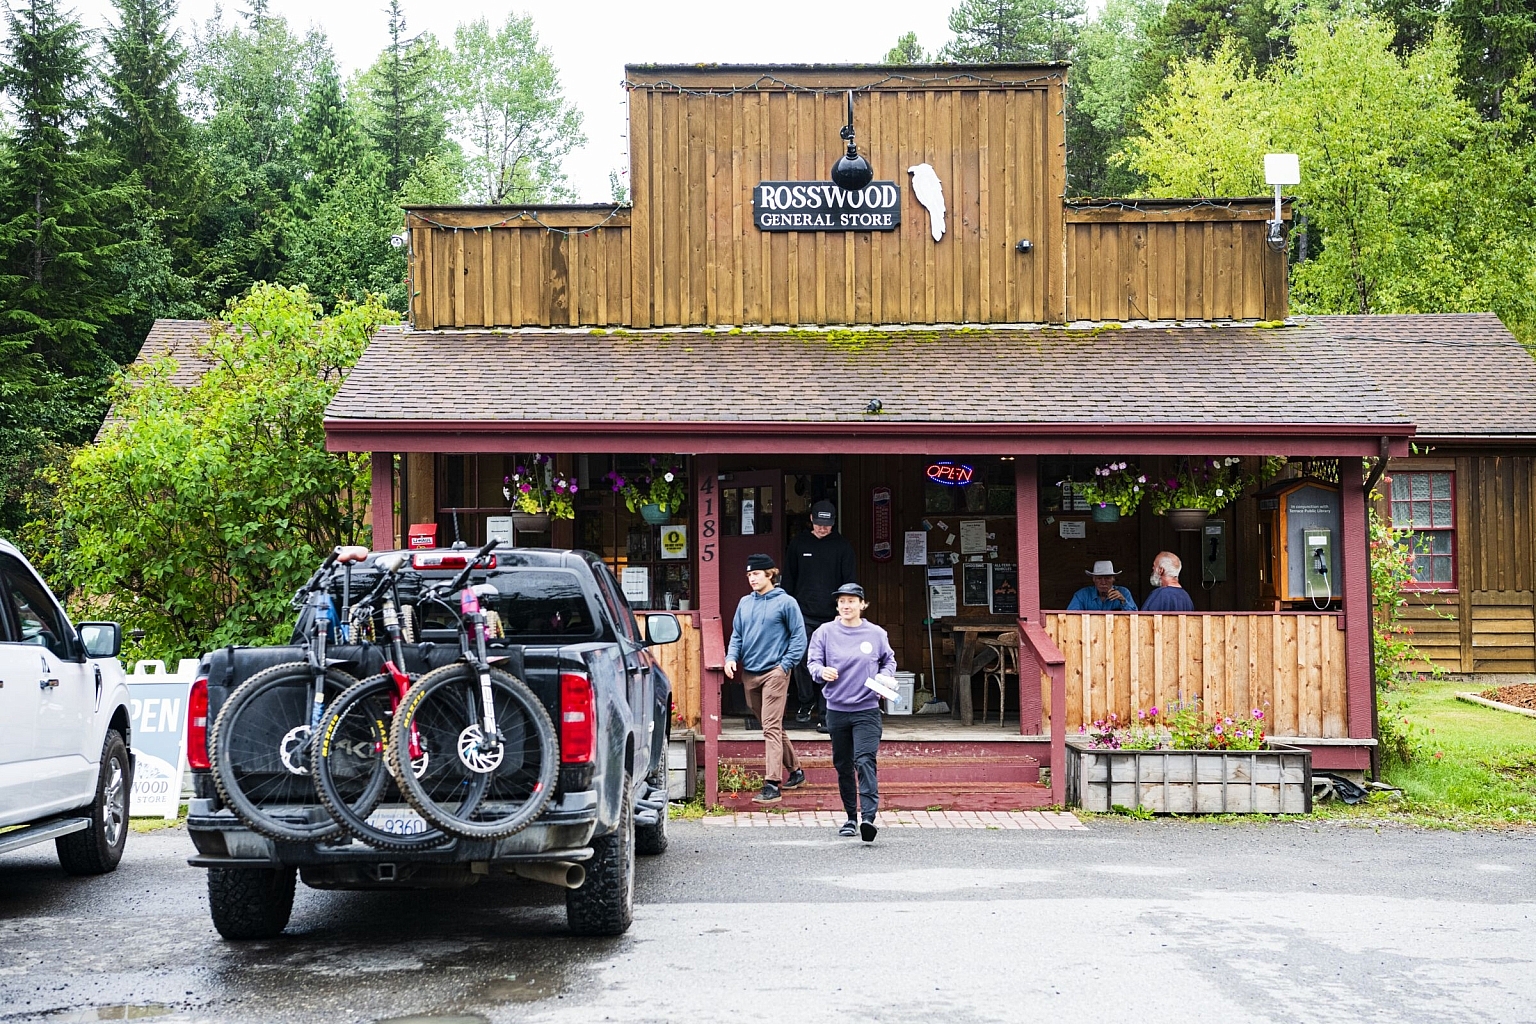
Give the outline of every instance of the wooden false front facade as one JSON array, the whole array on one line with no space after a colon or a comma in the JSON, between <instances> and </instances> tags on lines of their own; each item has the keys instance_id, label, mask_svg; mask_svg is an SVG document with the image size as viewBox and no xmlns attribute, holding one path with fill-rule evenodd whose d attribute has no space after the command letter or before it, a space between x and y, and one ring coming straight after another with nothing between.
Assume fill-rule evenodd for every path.
<instances>
[{"instance_id":1,"label":"wooden false front facade","mask_svg":"<svg viewBox=\"0 0 1536 1024\"><path fill-rule=\"evenodd\" d=\"M1000 66L904 68L629 67L631 206L412 208L407 214L412 260L411 321L419 329L478 327L1058 323L1074 320L1281 319L1287 312L1286 259L1263 244L1271 200L1065 202L1064 66ZM859 145L881 179L904 193L900 227L889 231L757 231L753 221L753 190L762 181L820 181L840 153L847 90L854 90ZM909 167L932 166L943 187L946 231L938 241L909 184Z\"/></svg>"}]
</instances>

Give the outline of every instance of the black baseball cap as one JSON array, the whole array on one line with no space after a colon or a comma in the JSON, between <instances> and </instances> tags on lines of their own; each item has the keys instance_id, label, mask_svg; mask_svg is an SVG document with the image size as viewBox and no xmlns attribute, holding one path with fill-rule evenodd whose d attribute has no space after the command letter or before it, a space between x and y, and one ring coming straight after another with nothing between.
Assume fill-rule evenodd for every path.
<instances>
[{"instance_id":1,"label":"black baseball cap","mask_svg":"<svg viewBox=\"0 0 1536 1024\"><path fill-rule=\"evenodd\" d=\"M832 502L825 500L821 500L812 505L810 512L810 521L813 525L824 526L829 526L834 524L836 520L836 509Z\"/></svg>"},{"instance_id":2,"label":"black baseball cap","mask_svg":"<svg viewBox=\"0 0 1536 1024\"><path fill-rule=\"evenodd\" d=\"M839 587L834 593L834 597L845 595L850 595L858 597L862 600L865 599L865 593L863 588L856 583L848 583Z\"/></svg>"}]
</instances>

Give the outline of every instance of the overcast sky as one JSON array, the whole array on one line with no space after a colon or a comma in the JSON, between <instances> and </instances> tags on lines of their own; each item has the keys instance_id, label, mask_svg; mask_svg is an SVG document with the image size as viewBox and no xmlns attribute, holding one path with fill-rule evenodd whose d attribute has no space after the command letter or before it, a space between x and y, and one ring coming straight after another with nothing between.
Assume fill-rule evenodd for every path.
<instances>
[{"instance_id":1,"label":"overcast sky","mask_svg":"<svg viewBox=\"0 0 1536 1024\"><path fill-rule=\"evenodd\" d=\"M878 60L906 31L916 31L923 47L934 50L948 40L949 0L886 0L878 4L799 0L747 4L725 0L665 0L649 3L608 0L534 0L516 5L479 0L408 0L403 4L410 33L428 30L450 42L456 24L483 16L499 23L511 9L531 13L541 40L553 53L567 96L583 111L587 145L567 158L566 173L583 201L607 201L610 169L626 170L624 64L644 62L857 62ZM271 0L269 10L301 28L313 24L325 32L345 73L370 64L387 40L382 0ZM75 8L89 27L101 28L112 9L109 0L75 0ZM213 12L216 0L180 0L183 25L199 24ZM222 4L228 14L247 8L242 0Z\"/></svg>"}]
</instances>

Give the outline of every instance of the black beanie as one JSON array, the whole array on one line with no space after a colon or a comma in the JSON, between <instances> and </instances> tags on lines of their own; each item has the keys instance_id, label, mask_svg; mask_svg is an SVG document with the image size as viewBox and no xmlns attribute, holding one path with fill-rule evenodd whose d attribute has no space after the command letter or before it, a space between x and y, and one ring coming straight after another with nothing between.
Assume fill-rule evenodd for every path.
<instances>
[{"instance_id":1,"label":"black beanie","mask_svg":"<svg viewBox=\"0 0 1536 1024\"><path fill-rule=\"evenodd\" d=\"M768 554L760 553L750 555L747 561L747 571L773 569L777 567L775 562Z\"/></svg>"}]
</instances>

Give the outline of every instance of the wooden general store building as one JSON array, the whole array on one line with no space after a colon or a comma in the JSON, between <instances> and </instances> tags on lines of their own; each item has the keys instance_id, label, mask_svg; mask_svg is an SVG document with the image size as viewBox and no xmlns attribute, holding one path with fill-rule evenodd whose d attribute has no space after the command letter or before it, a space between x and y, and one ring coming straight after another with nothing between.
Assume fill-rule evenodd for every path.
<instances>
[{"instance_id":1,"label":"wooden general store building","mask_svg":"<svg viewBox=\"0 0 1536 1024\"><path fill-rule=\"evenodd\" d=\"M1367 589L1367 482L1387 496L1381 509L1421 531L1423 588L1417 638L1428 656L1452 671L1534 673L1536 365L1492 315L1289 318L1285 254L1265 246L1270 199L1065 202L1064 66L629 66L631 206L410 208L410 324L380 332L327 412L329 447L373 453L375 546L403 543L410 524L436 524L439 541L479 542L507 508L503 479L534 451L579 480L576 516L517 542L591 548L630 579L637 609L684 609L685 641L663 649L682 723L702 736L707 797L715 802L717 763L760 764L762 749L723 686L723 648L750 552L781 553L816 499L834 500L871 600L870 618L888 629L898 657L953 713L888 718L881 772L889 805L1015 808L1060 803L1064 737L1086 721L1183 697L1227 713L1268 704L1272 732L1312 748L1317 768L1367 771L1374 743ZM1098 523L1065 480L1117 459L1169 475L1182 459L1234 456L1267 486L1215 514L1220 533L1179 531L1149 511ZM858 146L900 207L891 230L760 229L754 208L826 185L851 89ZM1277 496L1306 474L1335 502L1331 584L1318 601L1277 600L1272 572ZM1113 559L1140 602L1154 554L1180 553L1196 612L1173 616L1064 611L1094 559ZM652 456L678 459L693 499L668 525L686 530L682 554L605 486L606 472L634 473ZM1005 675L1000 726L996 685L967 670L987 628L1017 631L1021 670ZM802 800L837 802L821 736L793 732L814 768ZM924 164L942 188L944 231L917 192ZM930 581L950 570L955 608L934 607ZM934 465L969 466L969 487L935 482ZM911 535L922 537L921 564L906 564Z\"/></svg>"}]
</instances>

